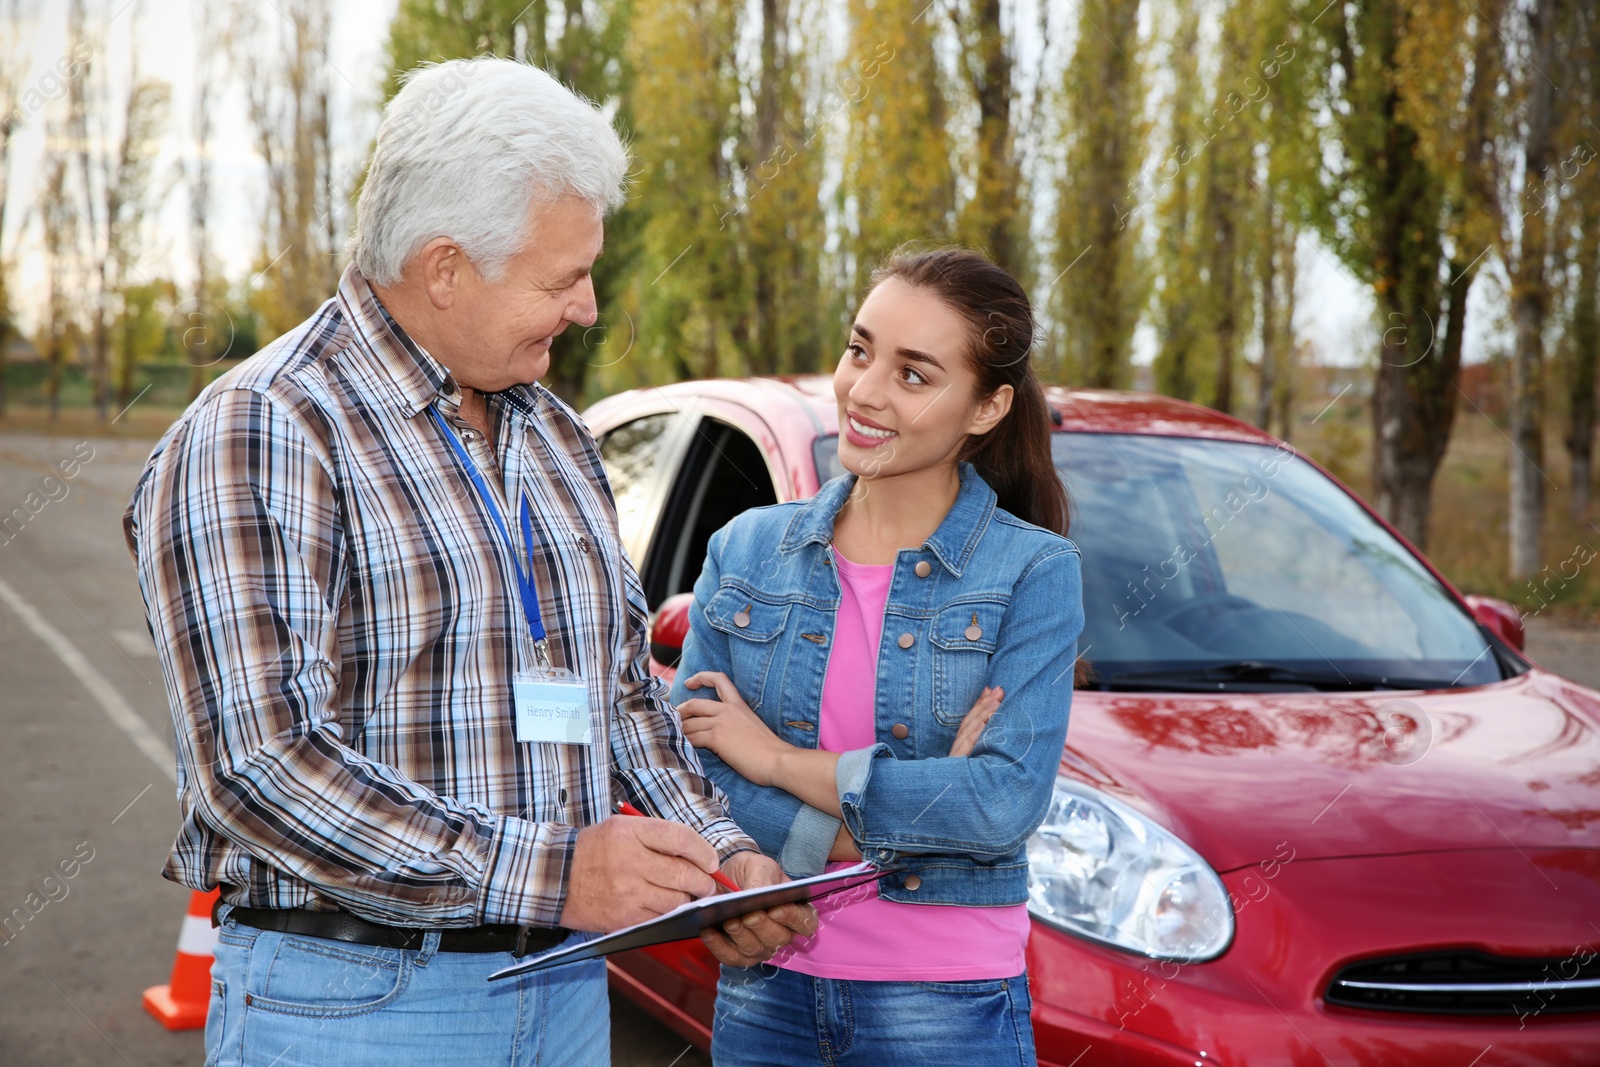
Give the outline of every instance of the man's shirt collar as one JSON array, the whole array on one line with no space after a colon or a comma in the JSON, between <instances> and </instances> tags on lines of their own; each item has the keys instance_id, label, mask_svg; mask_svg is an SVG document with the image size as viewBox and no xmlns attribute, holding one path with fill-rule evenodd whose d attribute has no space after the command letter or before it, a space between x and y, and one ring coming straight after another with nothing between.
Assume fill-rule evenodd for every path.
<instances>
[{"instance_id":1,"label":"man's shirt collar","mask_svg":"<svg viewBox=\"0 0 1600 1067\"><path fill-rule=\"evenodd\" d=\"M459 392L450 373L436 360L410 338L383 306L367 281L353 264L346 268L339 285L337 299L352 332L357 347L372 363L377 372L372 379L388 388L408 419L442 398L459 398Z\"/></svg>"},{"instance_id":2,"label":"man's shirt collar","mask_svg":"<svg viewBox=\"0 0 1600 1067\"><path fill-rule=\"evenodd\" d=\"M338 289L337 300L359 348L377 372L371 378L383 384L408 419L438 402L443 402L447 414L454 414L462 396L453 375L434 357L410 337L381 302L366 279L353 264L346 268ZM496 394L528 418L538 418L551 397L539 382L528 385L515 385Z\"/></svg>"}]
</instances>

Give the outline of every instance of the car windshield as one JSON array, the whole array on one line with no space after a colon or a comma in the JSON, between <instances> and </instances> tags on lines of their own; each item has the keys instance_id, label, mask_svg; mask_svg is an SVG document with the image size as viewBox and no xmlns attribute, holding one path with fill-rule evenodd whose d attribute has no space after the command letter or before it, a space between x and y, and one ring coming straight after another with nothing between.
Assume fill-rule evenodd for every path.
<instances>
[{"instance_id":1,"label":"car windshield","mask_svg":"<svg viewBox=\"0 0 1600 1067\"><path fill-rule=\"evenodd\" d=\"M1433 688L1482 684L1503 678L1500 662L1477 624L1415 557L1335 483L1291 453L1268 445L1135 434L1055 433L1054 460L1072 499L1071 535L1082 551L1086 624L1079 648L1093 667L1092 686L1128 690L1235 690ZM840 473L835 437L819 440L816 455L823 478Z\"/></svg>"}]
</instances>

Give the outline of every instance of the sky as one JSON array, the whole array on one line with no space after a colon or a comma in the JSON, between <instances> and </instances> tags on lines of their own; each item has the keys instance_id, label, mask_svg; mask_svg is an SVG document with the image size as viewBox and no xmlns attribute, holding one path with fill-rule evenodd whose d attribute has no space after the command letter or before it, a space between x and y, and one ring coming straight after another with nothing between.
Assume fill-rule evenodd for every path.
<instances>
[{"instance_id":1,"label":"sky","mask_svg":"<svg viewBox=\"0 0 1600 1067\"><path fill-rule=\"evenodd\" d=\"M131 53L142 73L166 80L172 87L171 115L156 167L155 187L168 187L149 245L138 263L142 275L173 277L181 284L194 277L188 232L188 193L179 175L186 155L192 153L191 114L196 76L196 19L223 20L230 18L230 0L89 0L91 23L110 19L104 55L118 83L124 83ZM333 0L333 30L324 52L331 69L337 165L340 174L358 169L375 130L382 83L386 73L383 51L396 0ZM265 165L255 150L241 90L225 78L212 133L212 248L222 270L230 279L246 276L260 253L260 214L264 200ZM5 250L15 255L21 310L31 326L42 308L45 272L37 223L16 232L42 187L40 165L45 146L44 114L34 115L14 140ZM47 71L67 54L66 3L46 2L20 29L31 62L23 89L48 84ZM280 18L270 0L258 0L264 17Z\"/></svg>"},{"instance_id":2,"label":"sky","mask_svg":"<svg viewBox=\"0 0 1600 1067\"><path fill-rule=\"evenodd\" d=\"M141 70L172 85L171 117L158 162L156 185L168 189L137 273L175 278L181 285L192 277L186 189L180 178L185 153L191 152L190 112L195 82L195 20L228 20L231 0L90 0L91 22L112 19L103 57L120 81L124 80L131 49ZM396 0L332 0L333 30L324 52L332 72L337 169L341 173L356 173L371 142L384 75L384 45ZM212 151L214 162L212 225L214 254L229 279L247 277L260 252L260 212L264 203L264 167L253 146L241 91L228 83L219 102ZM1355 365L1371 359L1381 333L1367 289L1309 234L1300 235L1296 336L1312 341L1319 363ZM34 327L43 305L45 274L37 223L26 218L40 189L45 126L42 113L30 119L13 141L11 189L4 248L16 264L15 289L24 328ZM58 0L33 0L35 15L15 26L31 64L23 88L49 86L48 72L67 52L66 5ZM1493 269L1473 289L1465 356L1468 362L1479 362L1506 348L1504 288ZM1148 363L1156 348L1156 332L1146 324L1135 336L1135 363ZM257 0L264 25L282 17L270 0Z\"/></svg>"}]
</instances>

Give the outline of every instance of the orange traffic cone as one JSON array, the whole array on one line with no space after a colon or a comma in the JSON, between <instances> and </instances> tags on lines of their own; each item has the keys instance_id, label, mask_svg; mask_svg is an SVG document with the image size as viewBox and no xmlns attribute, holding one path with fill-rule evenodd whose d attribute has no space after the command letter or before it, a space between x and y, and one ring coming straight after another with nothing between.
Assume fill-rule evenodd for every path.
<instances>
[{"instance_id":1,"label":"orange traffic cone","mask_svg":"<svg viewBox=\"0 0 1600 1067\"><path fill-rule=\"evenodd\" d=\"M169 984L150 987L143 994L143 1007L169 1030L192 1030L205 1026L210 996L210 977L216 934L211 925L212 908L219 896L219 888L206 893L193 892L180 932L175 964Z\"/></svg>"}]
</instances>

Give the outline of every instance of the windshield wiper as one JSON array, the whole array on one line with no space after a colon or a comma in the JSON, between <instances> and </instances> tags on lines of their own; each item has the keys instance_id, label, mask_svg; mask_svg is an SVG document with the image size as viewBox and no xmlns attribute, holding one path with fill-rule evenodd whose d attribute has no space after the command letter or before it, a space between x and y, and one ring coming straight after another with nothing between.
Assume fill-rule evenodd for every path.
<instances>
[{"instance_id":1,"label":"windshield wiper","mask_svg":"<svg viewBox=\"0 0 1600 1067\"><path fill-rule=\"evenodd\" d=\"M1165 670L1114 673L1099 680L1102 689L1126 691L1280 691L1286 686L1312 691L1368 691L1382 689L1403 690L1448 688L1449 684L1436 679L1418 679L1333 670L1305 670L1251 659Z\"/></svg>"}]
</instances>

